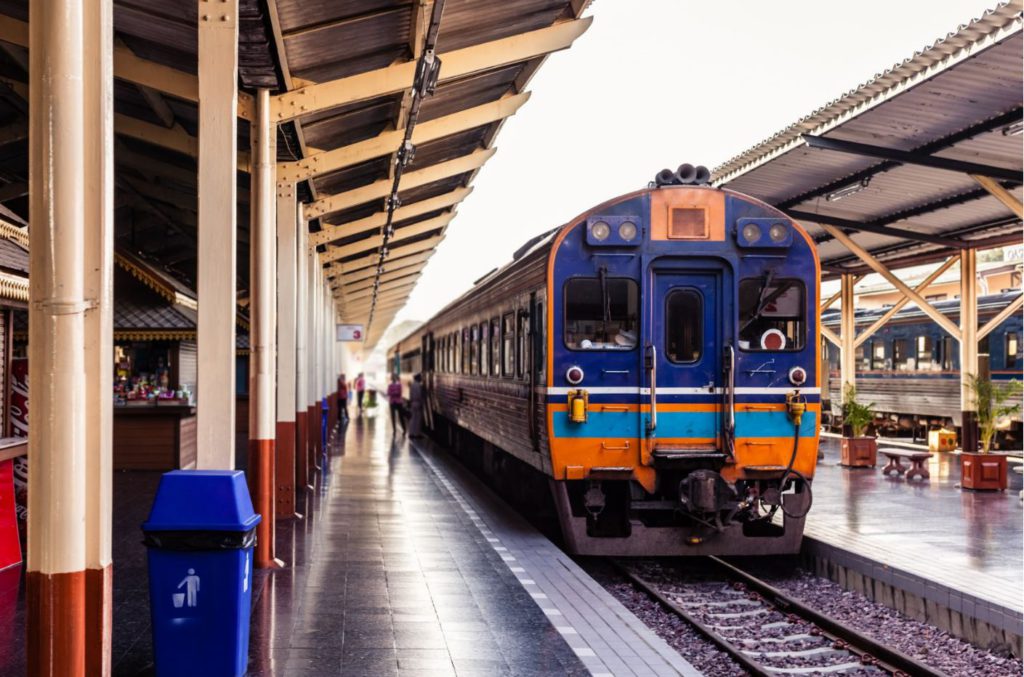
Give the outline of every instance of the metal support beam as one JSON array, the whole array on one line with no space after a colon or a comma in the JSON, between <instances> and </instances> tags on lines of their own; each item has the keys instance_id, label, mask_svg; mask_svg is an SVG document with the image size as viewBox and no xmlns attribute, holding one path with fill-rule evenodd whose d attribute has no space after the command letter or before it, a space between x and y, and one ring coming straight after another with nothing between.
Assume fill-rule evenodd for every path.
<instances>
[{"instance_id":1,"label":"metal support beam","mask_svg":"<svg viewBox=\"0 0 1024 677\"><path fill-rule=\"evenodd\" d=\"M111 593L111 436L113 204L112 157L112 6L110 0L55 0L29 4L32 46L29 69L31 107L29 156L30 186L30 242L29 343L31 406L29 416L28 540L26 594L28 675L110 675Z\"/></svg>"},{"instance_id":2,"label":"metal support beam","mask_svg":"<svg viewBox=\"0 0 1024 677\"><path fill-rule=\"evenodd\" d=\"M987 322L983 326L979 328L977 338L979 342L1005 321L1014 315L1019 314L1024 306L1024 296L1018 296L1016 299L994 316Z\"/></svg>"},{"instance_id":3,"label":"metal support beam","mask_svg":"<svg viewBox=\"0 0 1024 677\"><path fill-rule=\"evenodd\" d=\"M400 189L405 190L421 186L479 169L496 152L496 148L486 148L477 150L467 155L403 174ZM389 179L381 179L371 184L335 195L328 196L306 205L304 216L308 220L386 197L391 193L393 181Z\"/></svg>"},{"instance_id":4,"label":"metal support beam","mask_svg":"<svg viewBox=\"0 0 1024 677\"><path fill-rule=\"evenodd\" d=\"M389 253L388 261L399 259L414 254L434 249L445 236L441 234L415 243L394 248ZM324 270L323 274L329 278L340 274L346 270L357 270L367 267L376 267L379 255L375 252L367 256L341 264L336 264Z\"/></svg>"},{"instance_id":5,"label":"metal support beam","mask_svg":"<svg viewBox=\"0 0 1024 677\"><path fill-rule=\"evenodd\" d=\"M306 180L393 153L395 148L402 144L406 132L404 128L382 132L375 137L333 150L319 152L297 161L278 163L281 180L296 182ZM418 124L414 128L411 139L414 145L419 145L501 120L515 114L529 98L529 92L504 98Z\"/></svg>"},{"instance_id":6,"label":"metal support beam","mask_svg":"<svg viewBox=\"0 0 1024 677\"><path fill-rule=\"evenodd\" d=\"M821 331L822 337L826 339L836 346L841 349L842 345L841 338L834 332L828 327L822 326Z\"/></svg>"},{"instance_id":7,"label":"metal support beam","mask_svg":"<svg viewBox=\"0 0 1024 677\"><path fill-rule=\"evenodd\" d=\"M345 286L362 284L367 280L374 278L376 270L375 266L364 267L359 269L351 269L345 264L335 264L325 269L325 275L334 279L335 284L340 283ZM383 274L405 274L410 270L420 270L433 254L434 250L429 250L400 258L389 257L382 267Z\"/></svg>"},{"instance_id":8,"label":"metal support beam","mask_svg":"<svg viewBox=\"0 0 1024 677\"><path fill-rule=\"evenodd\" d=\"M440 54L442 65L440 83L475 73L530 59L569 47L589 26L592 19L588 18L560 22L548 27ZM324 83L315 84L278 95L274 101L276 121L282 122L321 111L381 96L397 93L409 88L414 80L417 61L413 60Z\"/></svg>"},{"instance_id":9,"label":"metal support beam","mask_svg":"<svg viewBox=\"0 0 1024 677\"><path fill-rule=\"evenodd\" d=\"M1005 168L935 156L927 153L900 150L860 143L828 138L805 134L801 136L809 148L821 149L860 156L892 161L900 163L981 176L997 180L1020 181L1021 175L1019 170Z\"/></svg>"},{"instance_id":10,"label":"metal support beam","mask_svg":"<svg viewBox=\"0 0 1024 677\"><path fill-rule=\"evenodd\" d=\"M362 233L377 231L387 224L387 210L378 212L371 216L339 225L322 224L323 230L309 235L310 246L317 246ZM452 206L462 201L472 192L473 187L460 187L450 192L434 197L406 204L394 211L393 223L399 223L408 219Z\"/></svg>"},{"instance_id":11,"label":"metal support beam","mask_svg":"<svg viewBox=\"0 0 1024 677\"><path fill-rule=\"evenodd\" d=\"M786 213L794 219L839 227L914 241L935 244L956 249L967 248L968 244L960 240L888 226L881 223L855 221L827 215L798 211L791 211Z\"/></svg>"},{"instance_id":12,"label":"metal support beam","mask_svg":"<svg viewBox=\"0 0 1024 677\"><path fill-rule=\"evenodd\" d=\"M207 0L198 0L198 96L202 103L199 108L198 209L198 296L199 304L197 330L199 371L197 389L197 467L201 469L230 469L235 467L235 385L236 247L236 199L238 43L238 0L225 0L215 5Z\"/></svg>"},{"instance_id":13,"label":"metal support beam","mask_svg":"<svg viewBox=\"0 0 1024 677\"><path fill-rule=\"evenodd\" d=\"M977 259L975 250L969 249L960 253L960 328L961 334L960 343L961 411L961 443L963 451L972 452L978 450L978 438L977 403L972 385L973 379L978 377L978 324L977 289Z\"/></svg>"},{"instance_id":14,"label":"metal support beam","mask_svg":"<svg viewBox=\"0 0 1024 677\"><path fill-rule=\"evenodd\" d=\"M277 347L276 456L276 514L278 518L293 518L296 514L296 417L297 387L296 380L297 358L297 260L299 232L299 218L295 184L278 183L276 195L277 255Z\"/></svg>"},{"instance_id":15,"label":"metal support beam","mask_svg":"<svg viewBox=\"0 0 1024 677\"><path fill-rule=\"evenodd\" d=\"M1018 219L1024 219L1024 205L996 180L988 176L977 174L972 174L972 178L987 191L1001 202L1015 214ZM1017 172L1016 180L1020 181L1020 173Z\"/></svg>"},{"instance_id":16,"label":"metal support beam","mask_svg":"<svg viewBox=\"0 0 1024 677\"><path fill-rule=\"evenodd\" d=\"M841 287L840 290L835 293L820 305L819 312L822 313L829 309L833 304L841 298L842 292ZM864 275L859 275L854 278L853 284L855 285L863 279Z\"/></svg>"},{"instance_id":17,"label":"metal support beam","mask_svg":"<svg viewBox=\"0 0 1024 677\"><path fill-rule=\"evenodd\" d=\"M854 343L855 347L859 347L881 328L885 326L891 318L897 314L911 299L904 295L881 317L860 333L856 338ZM920 295L943 273L960 260L955 256L948 259L938 267L913 289Z\"/></svg>"},{"instance_id":18,"label":"metal support beam","mask_svg":"<svg viewBox=\"0 0 1024 677\"><path fill-rule=\"evenodd\" d=\"M249 442L247 476L255 509L263 518L257 528L257 539L254 555L254 566L261 568L275 568L281 564L275 557L276 402L275 363L276 345L275 322L276 296L276 188L275 173L277 126L270 121L270 90L258 89L256 95L256 115L250 131L254 167L250 213L250 343L249 366Z\"/></svg>"},{"instance_id":19,"label":"metal support beam","mask_svg":"<svg viewBox=\"0 0 1024 677\"><path fill-rule=\"evenodd\" d=\"M421 263L377 276L382 288L390 282L414 276L419 277L422 273L423 264ZM335 298L339 298L339 294L351 294L373 287L373 281L371 277L349 285L339 286L335 287Z\"/></svg>"},{"instance_id":20,"label":"metal support beam","mask_svg":"<svg viewBox=\"0 0 1024 677\"><path fill-rule=\"evenodd\" d=\"M388 244L391 248L401 244L401 240L445 228L455 216L457 212L452 210L443 213L439 216L396 229ZM379 248L384 242L383 235L375 235L343 246L331 247L320 255L320 261L325 264Z\"/></svg>"},{"instance_id":21,"label":"metal support beam","mask_svg":"<svg viewBox=\"0 0 1024 677\"><path fill-rule=\"evenodd\" d=\"M917 304L919 308L948 333L955 338L960 339L960 331L955 324L944 315L938 311L926 300L896 276L862 247L853 241L836 227L826 224L819 225L865 263L870 268L884 278L897 289Z\"/></svg>"},{"instance_id":22,"label":"metal support beam","mask_svg":"<svg viewBox=\"0 0 1024 677\"><path fill-rule=\"evenodd\" d=\"M854 340L856 334L855 311L855 280L853 275L845 274L841 276L841 318L840 349L840 389L842 401L845 403L848 389L856 386L856 360Z\"/></svg>"}]
</instances>

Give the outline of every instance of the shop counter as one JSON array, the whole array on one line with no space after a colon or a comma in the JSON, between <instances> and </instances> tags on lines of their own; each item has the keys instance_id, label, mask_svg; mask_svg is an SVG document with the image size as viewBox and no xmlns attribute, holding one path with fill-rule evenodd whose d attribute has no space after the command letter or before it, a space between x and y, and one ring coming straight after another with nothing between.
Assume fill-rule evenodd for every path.
<instances>
[{"instance_id":1,"label":"shop counter","mask_svg":"<svg viewBox=\"0 0 1024 677\"><path fill-rule=\"evenodd\" d=\"M114 407L113 448L114 469L157 470L190 469L196 465L196 406L180 404L151 404L141 405L129 404Z\"/></svg>"}]
</instances>

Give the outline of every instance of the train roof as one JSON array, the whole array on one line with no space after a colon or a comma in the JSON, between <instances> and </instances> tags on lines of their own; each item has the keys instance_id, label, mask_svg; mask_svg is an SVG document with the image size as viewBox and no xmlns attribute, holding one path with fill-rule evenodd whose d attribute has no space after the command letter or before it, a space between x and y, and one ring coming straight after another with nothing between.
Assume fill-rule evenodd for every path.
<instances>
[{"instance_id":1,"label":"train roof","mask_svg":"<svg viewBox=\"0 0 1024 677\"><path fill-rule=\"evenodd\" d=\"M1018 290L997 293L978 297L978 306L979 312L992 311L997 312L1008 305L1023 292ZM857 322L866 321L872 321L880 317L891 309L893 305L886 305L879 308L865 309L855 309L855 317ZM931 304L934 308L945 315L953 315L959 313L960 299L955 299L936 301ZM893 316L892 320L924 318L929 318L917 305L912 306L908 305ZM821 318L823 324L830 324L839 325L841 310L836 309L823 312Z\"/></svg>"}]
</instances>

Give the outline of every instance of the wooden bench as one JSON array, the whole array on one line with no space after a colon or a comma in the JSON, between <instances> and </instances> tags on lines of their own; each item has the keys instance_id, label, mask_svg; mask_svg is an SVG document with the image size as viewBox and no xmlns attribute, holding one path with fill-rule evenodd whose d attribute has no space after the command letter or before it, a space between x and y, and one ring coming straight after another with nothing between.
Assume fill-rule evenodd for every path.
<instances>
[{"instance_id":1,"label":"wooden bench","mask_svg":"<svg viewBox=\"0 0 1024 677\"><path fill-rule=\"evenodd\" d=\"M889 459L887 465L882 468L882 474L887 475L893 470L900 476L906 474L906 479L910 480L916 476L925 479L930 478L930 474L924 464L933 456L932 452L910 450L891 448L880 448L878 451ZM901 464L901 459L908 459L911 463L910 469Z\"/></svg>"}]
</instances>

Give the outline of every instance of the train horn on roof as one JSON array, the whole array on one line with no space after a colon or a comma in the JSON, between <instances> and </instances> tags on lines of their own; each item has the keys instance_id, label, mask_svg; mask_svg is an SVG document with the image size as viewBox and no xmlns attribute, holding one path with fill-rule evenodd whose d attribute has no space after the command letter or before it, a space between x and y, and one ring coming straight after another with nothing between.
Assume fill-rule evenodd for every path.
<instances>
[{"instance_id":1,"label":"train horn on roof","mask_svg":"<svg viewBox=\"0 0 1024 677\"><path fill-rule=\"evenodd\" d=\"M682 163L678 168L676 172L677 182L682 185L686 185L694 183L694 179L697 177L696 169L693 165L686 163Z\"/></svg>"},{"instance_id":2,"label":"train horn on roof","mask_svg":"<svg viewBox=\"0 0 1024 677\"><path fill-rule=\"evenodd\" d=\"M695 177L693 183L699 185L707 185L710 181L710 171L705 166L699 165L695 168Z\"/></svg>"},{"instance_id":3,"label":"train horn on roof","mask_svg":"<svg viewBox=\"0 0 1024 677\"><path fill-rule=\"evenodd\" d=\"M658 186L671 185L676 182L676 174L671 170L667 168L657 172L655 179L655 184Z\"/></svg>"}]
</instances>

